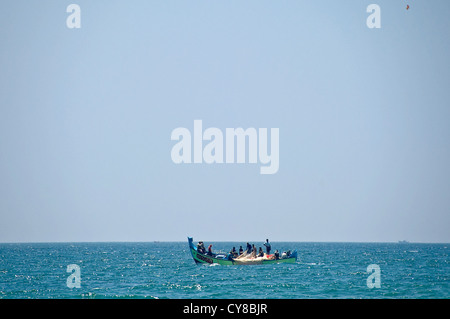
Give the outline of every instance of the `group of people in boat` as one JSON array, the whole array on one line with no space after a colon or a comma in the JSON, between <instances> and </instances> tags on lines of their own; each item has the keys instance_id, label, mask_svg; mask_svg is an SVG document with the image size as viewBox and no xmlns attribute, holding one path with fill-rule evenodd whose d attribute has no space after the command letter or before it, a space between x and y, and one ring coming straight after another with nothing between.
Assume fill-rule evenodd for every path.
<instances>
[{"instance_id":1,"label":"group of people in boat","mask_svg":"<svg viewBox=\"0 0 450 319\"><path fill-rule=\"evenodd\" d=\"M241 245L237 252L235 247L232 248L228 255L228 259L250 258L265 257L271 259L276 259L276 260L280 259L280 255L277 249L272 255L270 255L271 249L271 245L267 238L266 241L263 245L266 249L266 253L265 254L261 246L257 251L255 244L246 243L246 247L245 251ZM197 247L197 252L214 257L217 255L212 251L212 244L209 245L207 250L205 247L203 242L199 241Z\"/></svg>"}]
</instances>

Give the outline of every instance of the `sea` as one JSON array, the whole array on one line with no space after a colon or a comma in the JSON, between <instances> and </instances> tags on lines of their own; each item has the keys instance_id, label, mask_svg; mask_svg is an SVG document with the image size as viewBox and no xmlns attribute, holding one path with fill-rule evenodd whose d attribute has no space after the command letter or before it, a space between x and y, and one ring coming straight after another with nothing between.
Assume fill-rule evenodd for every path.
<instances>
[{"instance_id":1,"label":"sea","mask_svg":"<svg viewBox=\"0 0 450 319\"><path fill-rule=\"evenodd\" d=\"M272 242L272 251L298 250L297 263L243 266L198 265L192 259L187 242L123 242L79 243L0 243L0 299L108 299L112 298L141 299L312 299L448 299L450 295L449 275L450 267L448 258L450 244L440 243L324 243L302 242ZM228 252L233 247L246 246L243 242L212 242L215 252ZM254 244L262 247L262 242Z\"/></svg>"}]
</instances>

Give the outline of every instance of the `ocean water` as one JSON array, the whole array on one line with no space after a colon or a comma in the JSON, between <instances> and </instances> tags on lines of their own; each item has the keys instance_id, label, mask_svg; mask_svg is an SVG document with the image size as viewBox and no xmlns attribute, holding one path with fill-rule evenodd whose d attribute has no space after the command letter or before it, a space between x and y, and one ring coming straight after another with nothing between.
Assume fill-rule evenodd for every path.
<instances>
[{"instance_id":1,"label":"ocean water","mask_svg":"<svg viewBox=\"0 0 450 319\"><path fill-rule=\"evenodd\" d=\"M187 242L150 242L146 243L40 243L0 244L0 298L174 298L178 299L201 298L239 299L246 298L353 298L419 298L450 298L449 273L449 244L391 243L283 243L272 242L272 250L297 249L300 256L296 264L238 266L196 265L189 252ZM67 278L71 275L66 269L71 263L79 266L80 288L68 288ZM374 264L379 266L379 287L368 287L376 281L368 274L367 267ZM229 251L233 246L237 248L245 243L216 242L212 244L215 250Z\"/></svg>"}]
</instances>

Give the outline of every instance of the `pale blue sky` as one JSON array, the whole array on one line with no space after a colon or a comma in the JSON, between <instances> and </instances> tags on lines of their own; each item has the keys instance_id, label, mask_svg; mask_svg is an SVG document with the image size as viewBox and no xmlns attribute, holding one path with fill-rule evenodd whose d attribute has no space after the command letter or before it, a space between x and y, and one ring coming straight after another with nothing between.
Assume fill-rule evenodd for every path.
<instances>
[{"instance_id":1,"label":"pale blue sky","mask_svg":"<svg viewBox=\"0 0 450 319\"><path fill-rule=\"evenodd\" d=\"M122 241L185 240L188 235L208 241L224 240L321 241L387 241L450 242L450 61L450 2L446 0L420 1L296 1L253 0L137 1L5 1L0 2L0 242L53 241ZM280 169L276 175L259 175L259 164L175 165L170 158L172 129L179 127L193 128L194 119L201 119L205 127L280 128ZM66 7L72 2L81 6L81 29L66 28ZM366 6L376 2L381 8L381 29L366 28Z\"/></svg>"}]
</instances>

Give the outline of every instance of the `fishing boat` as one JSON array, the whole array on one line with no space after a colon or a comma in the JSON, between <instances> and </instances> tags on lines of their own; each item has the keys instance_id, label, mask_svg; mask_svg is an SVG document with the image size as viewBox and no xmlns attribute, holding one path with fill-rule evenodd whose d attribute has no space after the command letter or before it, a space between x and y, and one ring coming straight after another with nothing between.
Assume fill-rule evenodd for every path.
<instances>
[{"instance_id":1,"label":"fishing boat","mask_svg":"<svg viewBox=\"0 0 450 319\"><path fill-rule=\"evenodd\" d=\"M190 251L192 256L194 260L197 264L208 264L231 265L263 265L267 264L290 263L295 263L297 259L297 251L295 250L292 252L289 251L282 254L279 259L275 259L273 255L265 255L264 257L248 258L233 258L228 254L215 254L211 255L205 254L198 252L197 247L194 245L192 237L188 237L188 242Z\"/></svg>"}]
</instances>

